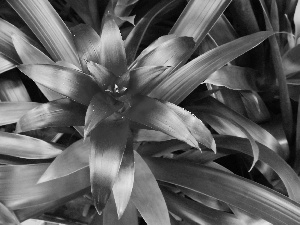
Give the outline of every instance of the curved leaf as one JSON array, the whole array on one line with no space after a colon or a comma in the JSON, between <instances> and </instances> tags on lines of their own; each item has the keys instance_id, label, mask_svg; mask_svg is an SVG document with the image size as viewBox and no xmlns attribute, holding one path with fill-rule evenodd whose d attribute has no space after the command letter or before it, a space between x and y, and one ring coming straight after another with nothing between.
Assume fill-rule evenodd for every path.
<instances>
[{"instance_id":1,"label":"curved leaf","mask_svg":"<svg viewBox=\"0 0 300 225\"><path fill-rule=\"evenodd\" d=\"M40 105L40 103L32 102L0 102L0 126L17 122L22 116L32 109Z\"/></svg>"},{"instance_id":2,"label":"curved leaf","mask_svg":"<svg viewBox=\"0 0 300 225\"><path fill-rule=\"evenodd\" d=\"M122 217L129 202L134 182L134 159L133 146L132 139L128 137L126 148L125 148L122 160L118 174L112 189L117 209L118 218L120 219Z\"/></svg>"},{"instance_id":3,"label":"curved leaf","mask_svg":"<svg viewBox=\"0 0 300 225\"><path fill-rule=\"evenodd\" d=\"M61 60L69 62L73 64L79 68L81 67L76 51L73 41L72 36L70 32L65 24L51 5L47 0L12 0L8 2L12 7L21 17L27 24L33 32L39 39L55 61L59 61Z\"/></svg>"},{"instance_id":4,"label":"curved leaf","mask_svg":"<svg viewBox=\"0 0 300 225\"><path fill-rule=\"evenodd\" d=\"M111 15L107 15L104 20L101 37L100 46L100 64L105 67L119 77L123 75L127 70L127 66L125 50L123 41L121 36L120 31L112 16Z\"/></svg>"},{"instance_id":5,"label":"curved leaf","mask_svg":"<svg viewBox=\"0 0 300 225\"><path fill-rule=\"evenodd\" d=\"M259 74L258 73L258 72L252 69L243 67L233 66L224 66L224 67L216 71L209 76L203 83L207 83L219 86L224 86L230 89L237 90L249 90L256 91L258 90L255 83L254 82L257 78Z\"/></svg>"},{"instance_id":6,"label":"curved leaf","mask_svg":"<svg viewBox=\"0 0 300 225\"><path fill-rule=\"evenodd\" d=\"M201 110L209 110L209 113L219 112L223 114L225 117L234 121L248 131L253 138L258 142L266 146L272 150L276 152L281 152L281 147L276 139L268 132L262 128L258 125L242 116L211 97L206 98L201 100L201 104L195 107L187 108L201 118L200 113L201 115ZM239 129L235 129L230 125L226 124L226 121L214 121L219 124L216 126L212 124L213 128L219 132L223 134L223 133L229 135L244 137L244 135Z\"/></svg>"},{"instance_id":7,"label":"curved leaf","mask_svg":"<svg viewBox=\"0 0 300 225\"><path fill-rule=\"evenodd\" d=\"M127 62L129 66L132 62L133 62L137 52L140 44L151 22L159 15L163 13L170 10L170 8L177 6L182 1L178 0L163 0L165 1L161 1L157 4L144 16L143 16L131 31L127 37L125 41L125 46L127 58Z\"/></svg>"},{"instance_id":8,"label":"curved leaf","mask_svg":"<svg viewBox=\"0 0 300 225\"><path fill-rule=\"evenodd\" d=\"M13 211L9 210L6 206L1 203L0 204L0 224L3 225L20 225L20 223L18 219L14 213Z\"/></svg>"},{"instance_id":9,"label":"curved leaf","mask_svg":"<svg viewBox=\"0 0 300 225\"><path fill-rule=\"evenodd\" d=\"M84 137L86 138L95 127L103 120L110 116L116 111L121 108L122 105L120 104L112 98L109 97L111 96L106 96L101 92L100 92L94 96L91 101L86 113L85 118L85 122Z\"/></svg>"},{"instance_id":10,"label":"curved leaf","mask_svg":"<svg viewBox=\"0 0 300 225\"><path fill-rule=\"evenodd\" d=\"M36 164L32 165L1 166L0 167L1 176L0 181L1 188L0 193L0 201L8 207L13 210L29 207L51 202L67 196L89 187L90 183L89 178L89 169L87 168L76 172L64 178L54 180L44 184L36 184L40 177L49 165L50 164Z\"/></svg>"},{"instance_id":11,"label":"curved leaf","mask_svg":"<svg viewBox=\"0 0 300 225\"><path fill-rule=\"evenodd\" d=\"M268 148L263 145L259 145L260 150L259 159L270 166L279 176L285 185L287 189L290 198L295 201L300 202L300 189L299 191L300 183L300 179L290 166L277 154ZM253 156L253 153L247 139L232 136L224 135L216 135L215 138L218 147L230 149L247 154L248 155ZM222 154L222 150L221 151Z\"/></svg>"},{"instance_id":12,"label":"curved leaf","mask_svg":"<svg viewBox=\"0 0 300 225\"><path fill-rule=\"evenodd\" d=\"M85 118L86 107L69 99L63 98L65 99L61 99L43 104L29 111L24 115L20 119L17 124L16 128L16 132L24 132L32 130L40 129L48 127L53 127L84 126L84 116Z\"/></svg>"},{"instance_id":13,"label":"curved leaf","mask_svg":"<svg viewBox=\"0 0 300 225\"><path fill-rule=\"evenodd\" d=\"M185 220L193 223L202 224L208 224L241 225L242 223L232 214L213 209L199 203L197 203L186 198L182 197L164 189L163 188L162 192L167 204L169 211L179 216Z\"/></svg>"},{"instance_id":14,"label":"curved leaf","mask_svg":"<svg viewBox=\"0 0 300 225\"><path fill-rule=\"evenodd\" d=\"M0 152L2 154L19 157L21 158L36 159L42 159L53 158L62 153L62 148L57 145L48 143L39 139L32 138L27 136L20 135L4 132L0 132L0 141L1 145Z\"/></svg>"},{"instance_id":15,"label":"curved leaf","mask_svg":"<svg viewBox=\"0 0 300 225\"><path fill-rule=\"evenodd\" d=\"M183 60L187 53L191 51L194 47L195 44L192 37L176 37L172 39L164 42L146 54L141 57L138 57L134 63L133 64L133 68L135 68L147 66L174 66L176 65Z\"/></svg>"},{"instance_id":16,"label":"curved leaf","mask_svg":"<svg viewBox=\"0 0 300 225\"><path fill-rule=\"evenodd\" d=\"M78 102L85 105L89 105L89 103L93 96L98 92L99 92L99 88L92 78L81 72L77 70L72 69L56 65L21 65L17 67L30 78L36 82L53 90Z\"/></svg>"},{"instance_id":17,"label":"curved leaf","mask_svg":"<svg viewBox=\"0 0 300 225\"><path fill-rule=\"evenodd\" d=\"M259 44L274 33L271 32L263 31L240 38L211 50L193 60L182 67L173 73L152 91L149 96L168 101L178 104L187 96L198 86L207 79L209 75L237 57L253 48Z\"/></svg>"},{"instance_id":18,"label":"curved leaf","mask_svg":"<svg viewBox=\"0 0 300 225\"><path fill-rule=\"evenodd\" d=\"M98 213L101 214L101 212L105 206L111 193L112 188L118 174L119 169L122 159L128 136L129 130L129 125L128 121L122 118L115 118L114 114L109 117L96 126L91 132L91 136L90 140L91 142L90 165L90 177L93 197L94 199L94 203Z\"/></svg>"},{"instance_id":19,"label":"curved leaf","mask_svg":"<svg viewBox=\"0 0 300 225\"><path fill-rule=\"evenodd\" d=\"M151 98L144 96L134 96L132 99L132 104L131 108L124 112L124 116L131 120L142 124L150 127L156 130L163 132L180 140L181 140L194 147L199 148L197 142L178 115L166 105L161 102Z\"/></svg>"},{"instance_id":20,"label":"curved leaf","mask_svg":"<svg viewBox=\"0 0 300 225\"><path fill-rule=\"evenodd\" d=\"M85 140L81 139L80 140L74 143L67 148L59 155L54 160L39 179L37 183L42 183L53 180L63 177L65 177L81 169L88 168L89 164L89 157L91 146L89 138Z\"/></svg>"},{"instance_id":21,"label":"curved leaf","mask_svg":"<svg viewBox=\"0 0 300 225\"><path fill-rule=\"evenodd\" d=\"M274 224L284 224L295 225L300 222L300 205L286 197L274 191L263 186L235 175L212 168L197 164L181 162L169 159L154 158L150 159L145 159L145 160L158 180L178 185L207 195L218 199L252 214L260 217Z\"/></svg>"},{"instance_id":22,"label":"curved leaf","mask_svg":"<svg viewBox=\"0 0 300 225\"><path fill-rule=\"evenodd\" d=\"M142 158L137 152L134 152L135 166L135 175L134 180L135 180L133 188L132 195L131 199L134 204L148 225L170 225L170 221L167 207L164 199L156 180L148 166Z\"/></svg>"},{"instance_id":23,"label":"curved leaf","mask_svg":"<svg viewBox=\"0 0 300 225\"><path fill-rule=\"evenodd\" d=\"M100 48L100 37L93 28L85 24L80 24L76 26L71 28L71 33L72 31L74 41L82 67L83 72L88 74L89 72L87 65L87 61L92 61L96 63L99 63Z\"/></svg>"},{"instance_id":24,"label":"curved leaf","mask_svg":"<svg viewBox=\"0 0 300 225\"><path fill-rule=\"evenodd\" d=\"M159 142L167 140L173 139L175 138L171 136L159 131L154 130L140 129L135 132L134 133L134 139L136 142L151 141L155 141Z\"/></svg>"},{"instance_id":25,"label":"curved leaf","mask_svg":"<svg viewBox=\"0 0 300 225\"><path fill-rule=\"evenodd\" d=\"M286 75L291 74L300 71L300 62L299 58L300 52L300 45L298 45L296 46L285 53L282 57L282 62L285 76Z\"/></svg>"},{"instance_id":26,"label":"curved leaf","mask_svg":"<svg viewBox=\"0 0 300 225\"><path fill-rule=\"evenodd\" d=\"M164 103L175 112L182 120L196 140L200 143L216 152L216 146L215 142L211 133L208 129L203 123L202 121L188 111L176 105L169 102Z\"/></svg>"}]
</instances>

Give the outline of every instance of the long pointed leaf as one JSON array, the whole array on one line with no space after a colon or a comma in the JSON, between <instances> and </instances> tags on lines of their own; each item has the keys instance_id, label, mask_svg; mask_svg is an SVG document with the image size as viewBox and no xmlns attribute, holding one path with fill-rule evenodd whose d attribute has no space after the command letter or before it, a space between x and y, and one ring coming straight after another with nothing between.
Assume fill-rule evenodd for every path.
<instances>
[{"instance_id":1,"label":"long pointed leaf","mask_svg":"<svg viewBox=\"0 0 300 225\"><path fill-rule=\"evenodd\" d=\"M237 39L236 40L218 47L198 57L185 65L173 73L163 82L154 89L150 94L150 96L169 101L178 104L194 90L198 86L207 79L209 75L227 63L256 46L274 33L271 32L263 31Z\"/></svg>"},{"instance_id":2,"label":"long pointed leaf","mask_svg":"<svg viewBox=\"0 0 300 225\"><path fill-rule=\"evenodd\" d=\"M4 132L0 132L0 140L1 146L0 153L3 154L20 157L22 158L35 159L42 159L53 158L62 153L62 148L56 145L48 143L39 139L31 138L31 137Z\"/></svg>"},{"instance_id":3,"label":"long pointed leaf","mask_svg":"<svg viewBox=\"0 0 300 225\"><path fill-rule=\"evenodd\" d=\"M55 61L59 61L61 60L69 62L73 64L79 68L81 67L76 51L71 34L67 27L54 9L51 5L47 0L12 0L8 2L14 9L22 18L39 39Z\"/></svg>"},{"instance_id":4,"label":"long pointed leaf","mask_svg":"<svg viewBox=\"0 0 300 225\"><path fill-rule=\"evenodd\" d=\"M120 167L118 175L116 179L112 190L116 205L117 209L118 218L122 217L129 202L134 182L134 159L133 146L132 139L128 138L127 144L125 149Z\"/></svg>"},{"instance_id":5,"label":"long pointed leaf","mask_svg":"<svg viewBox=\"0 0 300 225\"><path fill-rule=\"evenodd\" d=\"M86 107L69 99L64 98L58 100L43 104L29 111L24 115L20 119L17 124L16 128L16 132L22 132L50 127L79 126L84 126L84 120L86 109Z\"/></svg>"},{"instance_id":6,"label":"long pointed leaf","mask_svg":"<svg viewBox=\"0 0 300 225\"><path fill-rule=\"evenodd\" d=\"M12 69L15 68L15 62L12 62L14 61L8 59L7 57L0 53L0 74Z\"/></svg>"},{"instance_id":7,"label":"long pointed leaf","mask_svg":"<svg viewBox=\"0 0 300 225\"><path fill-rule=\"evenodd\" d=\"M127 58L127 62L129 66L134 60L136 53L138 50L140 44L145 34L147 29L152 21L160 14L161 14L165 11L171 10L170 9L170 8L175 6L182 1L179 0L165 0L160 2L156 5L143 17L142 17L126 38L125 42L125 46Z\"/></svg>"},{"instance_id":8,"label":"long pointed leaf","mask_svg":"<svg viewBox=\"0 0 300 225\"><path fill-rule=\"evenodd\" d=\"M114 73L118 77L124 74L127 70L127 66L125 50L124 45L119 29L112 16L111 15L107 15L104 20L104 24L102 30L100 45L100 64L105 67L110 71Z\"/></svg>"},{"instance_id":9,"label":"long pointed leaf","mask_svg":"<svg viewBox=\"0 0 300 225\"><path fill-rule=\"evenodd\" d=\"M1 102L0 105L0 124L1 126L4 125L17 122L22 116L32 109L40 105L40 103L30 102Z\"/></svg>"},{"instance_id":10,"label":"long pointed leaf","mask_svg":"<svg viewBox=\"0 0 300 225\"><path fill-rule=\"evenodd\" d=\"M143 96L135 96L132 100L132 106L124 114L124 116L131 120L142 124L150 127L154 129L165 133L176 138L185 142L194 147L198 148L198 144L197 142L178 115L173 111L166 105L159 101Z\"/></svg>"},{"instance_id":11,"label":"long pointed leaf","mask_svg":"<svg viewBox=\"0 0 300 225\"><path fill-rule=\"evenodd\" d=\"M89 138L84 141L82 139L74 143L67 148L59 155L54 160L39 179L37 183L41 183L57 179L71 174L81 169L88 168L89 164L89 157L91 146Z\"/></svg>"},{"instance_id":12,"label":"long pointed leaf","mask_svg":"<svg viewBox=\"0 0 300 225\"><path fill-rule=\"evenodd\" d=\"M112 116L106 119L92 130L90 139L92 147L91 146L90 161L90 175L92 191L93 196L94 200L95 206L99 214L101 214L101 212L105 206L111 193L113 185L117 177L123 154L126 144L128 136L129 129L129 125L128 121L121 118L114 118L114 114Z\"/></svg>"},{"instance_id":13,"label":"long pointed leaf","mask_svg":"<svg viewBox=\"0 0 300 225\"><path fill-rule=\"evenodd\" d=\"M168 159L157 159L147 159L146 161L156 178L163 181L185 187L218 199L262 218L274 224L284 224L295 225L300 222L300 205L284 196L272 190L251 181L219 170L196 164L180 162Z\"/></svg>"},{"instance_id":14,"label":"long pointed leaf","mask_svg":"<svg viewBox=\"0 0 300 225\"><path fill-rule=\"evenodd\" d=\"M90 186L89 175L89 169L87 168L74 173L64 178L55 180L42 184L36 184L40 177L49 165L50 164L36 164L32 165L0 166L1 177L0 182L1 187L0 194L0 201L8 207L13 210L29 207L54 201L77 192Z\"/></svg>"},{"instance_id":15,"label":"long pointed leaf","mask_svg":"<svg viewBox=\"0 0 300 225\"><path fill-rule=\"evenodd\" d=\"M135 173L133 190L131 199L134 204L141 214L144 219L148 225L170 225L168 210L164 199L156 180L151 171L145 162L142 158L138 153L134 152L135 164Z\"/></svg>"},{"instance_id":16,"label":"long pointed leaf","mask_svg":"<svg viewBox=\"0 0 300 225\"><path fill-rule=\"evenodd\" d=\"M20 65L18 68L29 77L36 82L53 90L76 101L85 105L89 105L90 101L95 94L100 91L98 86L93 79L80 71L56 65Z\"/></svg>"},{"instance_id":17,"label":"long pointed leaf","mask_svg":"<svg viewBox=\"0 0 300 225\"><path fill-rule=\"evenodd\" d=\"M201 120L196 117L186 110L176 105L169 102L164 103L173 110L183 121L191 133L198 142L211 149L215 152L216 152L216 145L211 133Z\"/></svg>"}]
</instances>

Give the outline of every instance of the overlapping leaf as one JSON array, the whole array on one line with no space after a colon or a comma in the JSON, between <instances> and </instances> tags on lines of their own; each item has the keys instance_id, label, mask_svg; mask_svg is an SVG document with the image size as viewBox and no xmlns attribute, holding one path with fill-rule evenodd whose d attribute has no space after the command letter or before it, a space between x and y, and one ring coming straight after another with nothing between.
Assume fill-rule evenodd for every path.
<instances>
[{"instance_id":1,"label":"overlapping leaf","mask_svg":"<svg viewBox=\"0 0 300 225\"><path fill-rule=\"evenodd\" d=\"M18 219L15 214L4 205L1 202L0 205L0 224L3 225L20 225L20 223Z\"/></svg>"},{"instance_id":2,"label":"overlapping leaf","mask_svg":"<svg viewBox=\"0 0 300 225\"><path fill-rule=\"evenodd\" d=\"M110 116L116 111L121 108L122 104L119 103L115 100L109 96L102 95L104 94L100 92L94 96L91 101L86 113L85 118L85 125L84 136L87 137L92 130L103 120Z\"/></svg>"},{"instance_id":3,"label":"overlapping leaf","mask_svg":"<svg viewBox=\"0 0 300 225\"><path fill-rule=\"evenodd\" d=\"M29 77L36 82L53 90L76 101L85 105L89 105L90 101L95 94L99 92L99 88L92 78L81 72L80 71L57 65L20 65L18 68Z\"/></svg>"},{"instance_id":4,"label":"overlapping leaf","mask_svg":"<svg viewBox=\"0 0 300 225\"><path fill-rule=\"evenodd\" d=\"M94 200L95 206L99 214L100 214L106 204L111 193L112 188L118 174L119 168L122 160L123 154L127 141L129 130L129 126L128 121L113 114L113 115L109 117L96 126L92 131L90 141L91 141L90 166L90 175L92 191L93 196Z\"/></svg>"},{"instance_id":5,"label":"overlapping leaf","mask_svg":"<svg viewBox=\"0 0 300 225\"><path fill-rule=\"evenodd\" d=\"M0 74L5 72L9 70L14 68L15 67L15 63L10 60L2 54L0 54Z\"/></svg>"},{"instance_id":6,"label":"overlapping leaf","mask_svg":"<svg viewBox=\"0 0 300 225\"><path fill-rule=\"evenodd\" d=\"M124 45L119 29L111 15L107 15L104 20L104 24L102 30L100 45L100 64L105 67L110 71L114 73L118 77L124 74L127 70L127 64L125 50Z\"/></svg>"},{"instance_id":7,"label":"overlapping leaf","mask_svg":"<svg viewBox=\"0 0 300 225\"><path fill-rule=\"evenodd\" d=\"M193 223L202 224L217 224L217 223L235 225L241 224L241 222L232 214L213 209L201 204L197 203L186 198L180 197L180 196L163 189L162 193L163 193L165 199L169 210L173 213L182 218Z\"/></svg>"},{"instance_id":8,"label":"overlapping leaf","mask_svg":"<svg viewBox=\"0 0 300 225\"><path fill-rule=\"evenodd\" d=\"M0 125L4 125L17 122L22 116L32 109L40 105L40 103L32 102L1 102L0 105Z\"/></svg>"},{"instance_id":9,"label":"overlapping leaf","mask_svg":"<svg viewBox=\"0 0 300 225\"><path fill-rule=\"evenodd\" d=\"M42 184L36 184L40 177L49 165L50 164L36 164L32 165L25 165L3 166L0 167L0 171L2 175L0 181L1 188L0 193L0 201L8 207L13 210L29 207L51 202L72 194L89 187L90 183L89 178L89 169L87 168L76 172L64 178L58 179Z\"/></svg>"},{"instance_id":10,"label":"overlapping leaf","mask_svg":"<svg viewBox=\"0 0 300 225\"><path fill-rule=\"evenodd\" d=\"M170 221L167 207L164 199L156 180L151 171L143 159L138 153L134 152L135 164L135 173L133 190L131 199L134 204L141 214L144 219L148 225L170 225Z\"/></svg>"},{"instance_id":11,"label":"overlapping leaf","mask_svg":"<svg viewBox=\"0 0 300 225\"><path fill-rule=\"evenodd\" d=\"M132 98L132 106L124 114L127 118L131 120L145 125L174 137L185 142L194 147L198 148L198 144L196 140L192 135L178 115L166 105L159 101L143 96L138 96L138 95Z\"/></svg>"},{"instance_id":12,"label":"overlapping leaf","mask_svg":"<svg viewBox=\"0 0 300 225\"><path fill-rule=\"evenodd\" d=\"M0 132L0 140L1 146L0 153L3 154L19 157L23 158L34 159L38 159L53 158L60 154L62 149L60 146L53 144L48 143L39 139L32 138L27 136L20 135L4 132Z\"/></svg>"},{"instance_id":13,"label":"overlapping leaf","mask_svg":"<svg viewBox=\"0 0 300 225\"><path fill-rule=\"evenodd\" d=\"M22 18L27 24L34 33L39 39L55 61L59 61L61 60L69 62L81 69L81 66L77 55L75 46L73 42L72 36L70 32L65 24L59 16L55 10L47 0L13 0L8 2L13 8Z\"/></svg>"},{"instance_id":14,"label":"overlapping leaf","mask_svg":"<svg viewBox=\"0 0 300 225\"><path fill-rule=\"evenodd\" d=\"M125 46L127 57L127 63L130 65L134 60L140 44L149 26L154 19L165 11L169 11L172 7L176 6L176 5L181 2L177 0L165 0L160 2L156 5L144 16L143 16L132 30L127 37L125 41Z\"/></svg>"},{"instance_id":15,"label":"overlapping leaf","mask_svg":"<svg viewBox=\"0 0 300 225\"><path fill-rule=\"evenodd\" d=\"M276 192L261 185L237 176L222 171L197 164L188 163L175 161L170 159L162 159L156 158L148 159L147 157L146 161L156 178L157 179L166 182L182 186L218 199L262 218L274 224L286 224L295 225L300 222L300 206L299 204Z\"/></svg>"},{"instance_id":16,"label":"overlapping leaf","mask_svg":"<svg viewBox=\"0 0 300 225\"><path fill-rule=\"evenodd\" d=\"M100 37L96 32L94 29L87 25L83 24L79 24L71 29L73 36L74 41L78 54L82 67L83 72L88 74L89 72L88 68L87 67L87 63L88 61L92 61L96 63L99 63L100 48Z\"/></svg>"},{"instance_id":17,"label":"overlapping leaf","mask_svg":"<svg viewBox=\"0 0 300 225\"><path fill-rule=\"evenodd\" d=\"M21 117L17 124L16 128L16 132L22 132L49 127L82 126L84 125L84 121L86 109L86 107L69 99L65 98L46 103L39 106L29 111Z\"/></svg>"},{"instance_id":18,"label":"overlapping leaf","mask_svg":"<svg viewBox=\"0 0 300 225\"><path fill-rule=\"evenodd\" d=\"M149 96L172 102L176 104L180 103L183 99L187 96L198 86L207 79L209 75L224 65L237 57L242 54L253 48L260 43L273 34L272 32L263 31L240 38L216 48L198 57L185 65L173 73L152 91Z\"/></svg>"},{"instance_id":19,"label":"overlapping leaf","mask_svg":"<svg viewBox=\"0 0 300 225\"><path fill-rule=\"evenodd\" d=\"M89 157L91 146L90 141L91 140L87 139L85 141L82 139L74 143L67 148L59 155L54 160L39 179L37 183L41 183L64 177L73 173L81 169L88 168L89 164Z\"/></svg>"}]
</instances>

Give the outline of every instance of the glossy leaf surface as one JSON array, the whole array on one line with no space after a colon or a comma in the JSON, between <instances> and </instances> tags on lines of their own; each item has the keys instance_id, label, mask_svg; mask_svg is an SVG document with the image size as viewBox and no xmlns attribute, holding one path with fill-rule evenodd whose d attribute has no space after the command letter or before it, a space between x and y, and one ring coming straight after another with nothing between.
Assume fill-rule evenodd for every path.
<instances>
[{"instance_id":1,"label":"glossy leaf surface","mask_svg":"<svg viewBox=\"0 0 300 225\"><path fill-rule=\"evenodd\" d=\"M300 206L299 204L276 192L263 186L246 179L222 171L197 164L179 162L169 159L147 159L146 161L156 178L156 179L188 188L215 198L237 207L262 218L274 224L288 224L295 225L300 222Z\"/></svg>"},{"instance_id":2,"label":"glossy leaf surface","mask_svg":"<svg viewBox=\"0 0 300 225\"><path fill-rule=\"evenodd\" d=\"M57 127L84 126L84 120L86 109L86 107L67 98L61 99L46 103L39 106L29 111L21 117L17 124L16 128L16 132L22 132L50 127Z\"/></svg>"},{"instance_id":3,"label":"glossy leaf surface","mask_svg":"<svg viewBox=\"0 0 300 225\"><path fill-rule=\"evenodd\" d=\"M81 139L80 140L74 143L67 148L59 155L54 160L39 179L38 183L41 183L49 181L63 177L65 177L81 169L88 168L89 164L89 157L91 146L89 138L84 141L85 140Z\"/></svg>"},{"instance_id":4,"label":"glossy leaf surface","mask_svg":"<svg viewBox=\"0 0 300 225\"><path fill-rule=\"evenodd\" d=\"M99 90L98 85L94 82L92 78L81 72L77 70L72 69L56 65L20 65L18 68L30 78L36 82L53 90L76 101L85 105L89 105L89 103L92 98Z\"/></svg>"},{"instance_id":5,"label":"glossy leaf surface","mask_svg":"<svg viewBox=\"0 0 300 225\"><path fill-rule=\"evenodd\" d=\"M12 156L21 157L19 158L38 159L42 159L53 158L62 153L62 148L57 145L48 143L39 139L34 138L26 136L20 135L4 132L0 132L0 140L1 146L0 153Z\"/></svg>"},{"instance_id":6,"label":"glossy leaf surface","mask_svg":"<svg viewBox=\"0 0 300 225\"><path fill-rule=\"evenodd\" d=\"M132 140L133 139L129 138L128 139L120 167L117 178L116 179L112 189L117 209L118 218L122 217L125 211L130 199L133 186L134 182L134 171L135 173L134 164L134 160L133 145Z\"/></svg>"},{"instance_id":7,"label":"glossy leaf surface","mask_svg":"<svg viewBox=\"0 0 300 225\"><path fill-rule=\"evenodd\" d=\"M271 32L264 31L243 37L231 42L218 47L198 57L185 65L173 73L163 82L159 85L151 92L150 96L169 101L178 104L187 96L198 86L207 79L209 75L227 63L231 61L240 55L255 47L257 45L274 33Z\"/></svg>"},{"instance_id":8,"label":"glossy leaf surface","mask_svg":"<svg viewBox=\"0 0 300 225\"><path fill-rule=\"evenodd\" d=\"M125 149L129 131L129 126L128 121L121 118L116 118L114 114L103 121L97 126L92 130L90 139L91 143L90 164L90 177L92 190L95 206L99 214L100 214L107 202L112 190L113 185L116 179L122 159L123 153Z\"/></svg>"},{"instance_id":9,"label":"glossy leaf surface","mask_svg":"<svg viewBox=\"0 0 300 225\"><path fill-rule=\"evenodd\" d=\"M40 177L49 165L50 164L37 164L33 165L25 165L3 166L0 167L0 172L2 175L0 181L1 186L0 195L0 201L12 210L29 207L54 201L77 192L86 188L90 185L89 176L89 169L81 170L61 179L54 180L44 184L36 184Z\"/></svg>"},{"instance_id":10,"label":"glossy leaf surface","mask_svg":"<svg viewBox=\"0 0 300 225\"><path fill-rule=\"evenodd\" d=\"M51 5L47 0L13 0L8 2L13 8L22 18L39 39L55 61L63 60L71 63L80 68L80 63L77 55L75 46L73 42L72 36L70 32L67 27L54 9Z\"/></svg>"},{"instance_id":11,"label":"glossy leaf surface","mask_svg":"<svg viewBox=\"0 0 300 225\"><path fill-rule=\"evenodd\" d=\"M127 70L127 64L125 50L124 45L119 29L112 16L111 15L107 15L104 20L104 24L102 30L100 45L100 64L105 67L110 71L114 73L118 77L123 75Z\"/></svg>"},{"instance_id":12,"label":"glossy leaf surface","mask_svg":"<svg viewBox=\"0 0 300 225\"><path fill-rule=\"evenodd\" d=\"M1 102L0 105L0 125L3 125L17 122L22 116L32 109L40 105L40 103L32 102Z\"/></svg>"},{"instance_id":13,"label":"glossy leaf surface","mask_svg":"<svg viewBox=\"0 0 300 225\"><path fill-rule=\"evenodd\" d=\"M159 101L143 96L135 96L132 100L132 106L124 114L127 118L135 122L137 122L150 127L154 129L165 133L176 138L185 142L194 147L198 148L198 144L197 142L178 115L166 105Z\"/></svg>"},{"instance_id":14,"label":"glossy leaf surface","mask_svg":"<svg viewBox=\"0 0 300 225\"><path fill-rule=\"evenodd\" d=\"M170 108L180 117L187 127L196 140L200 143L216 152L216 146L215 142L211 133L208 129L203 123L202 121L188 111L176 105L169 102L164 103Z\"/></svg>"},{"instance_id":15,"label":"glossy leaf surface","mask_svg":"<svg viewBox=\"0 0 300 225\"><path fill-rule=\"evenodd\" d=\"M141 156L138 153L134 152L135 164L135 173L133 190L131 199L134 204L148 225L170 225L170 221L167 207L164 199L156 180L148 166Z\"/></svg>"}]
</instances>

